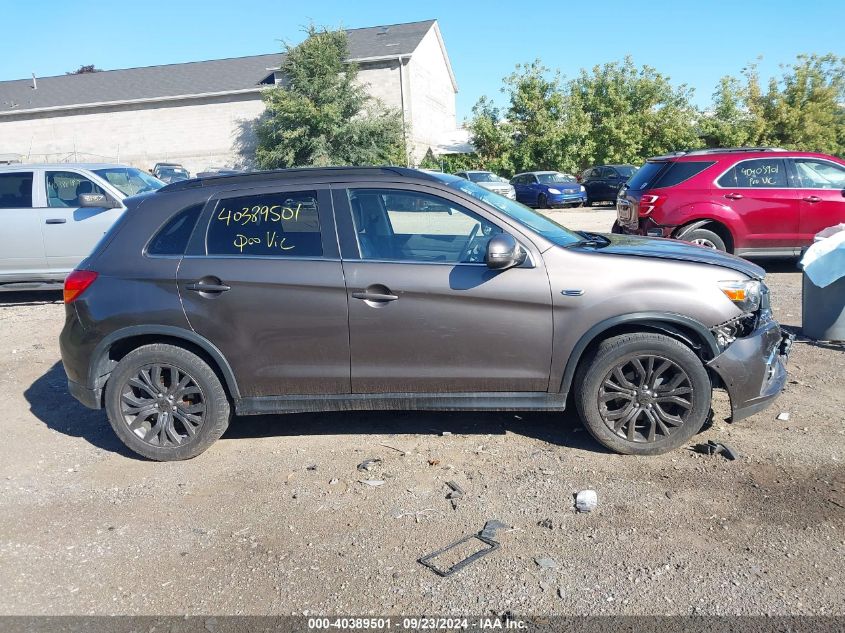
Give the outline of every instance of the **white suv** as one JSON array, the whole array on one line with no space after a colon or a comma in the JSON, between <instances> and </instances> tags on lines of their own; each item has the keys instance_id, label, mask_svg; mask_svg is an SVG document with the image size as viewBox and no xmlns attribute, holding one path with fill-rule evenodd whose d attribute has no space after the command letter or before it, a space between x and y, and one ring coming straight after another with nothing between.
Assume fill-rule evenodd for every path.
<instances>
[{"instance_id":1,"label":"white suv","mask_svg":"<svg viewBox=\"0 0 845 633\"><path fill-rule=\"evenodd\" d=\"M163 182L140 170L122 165L61 163L57 164L19 164L0 166L0 290L15 290L60 288L65 276L80 262L124 211L123 199L131 195L162 188Z\"/></svg>"}]
</instances>

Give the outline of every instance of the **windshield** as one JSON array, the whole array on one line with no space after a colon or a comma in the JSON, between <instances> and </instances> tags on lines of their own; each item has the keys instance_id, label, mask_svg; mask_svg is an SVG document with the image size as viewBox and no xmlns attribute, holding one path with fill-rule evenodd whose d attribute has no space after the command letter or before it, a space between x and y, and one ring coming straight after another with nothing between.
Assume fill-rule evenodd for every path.
<instances>
[{"instance_id":1,"label":"windshield","mask_svg":"<svg viewBox=\"0 0 845 633\"><path fill-rule=\"evenodd\" d=\"M94 170L94 172L103 178L127 197L140 193L155 191L163 187L165 183L147 173L135 168L123 167Z\"/></svg>"},{"instance_id":2,"label":"windshield","mask_svg":"<svg viewBox=\"0 0 845 633\"><path fill-rule=\"evenodd\" d=\"M628 166L622 165L624 166L616 166L615 169L619 172L621 176L627 179L631 177L635 173L637 172L637 168L632 166Z\"/></svg>"},{"instance_id":3,"label":"windshield","mask_svg":"<svg viewBox=\"0 0 845 633\"><path fill-rule=\"evenodd\" d=\"M502 182L506 180L491 172L468 172L468 177L470 181L475 182Z\"/></svg>"},{"instance_id":4,"label":"windshield","mask_svg":"<svg viewBox=\"0 0 845 633\"><path fill-rule=\"evenodd\" d=\"M554 244L561 246L565 246L583 241L583 237L546 217L519 203L461 178L446 176L438 178L449 186L459 190L495 208L517 222L524 225Z\"/></svg>"},{"instance_id":5,"label":"windshield","mask_svg":"<svg viewBox=\"0 0 845 633\"><path fill-rule=\"evenodd\" d=\"M572 183L576 182L576 178L572 175L558 172L554 173L540 173L536 174L539 182L544 184L563 183Z\"/></svg>"}]
</instances>

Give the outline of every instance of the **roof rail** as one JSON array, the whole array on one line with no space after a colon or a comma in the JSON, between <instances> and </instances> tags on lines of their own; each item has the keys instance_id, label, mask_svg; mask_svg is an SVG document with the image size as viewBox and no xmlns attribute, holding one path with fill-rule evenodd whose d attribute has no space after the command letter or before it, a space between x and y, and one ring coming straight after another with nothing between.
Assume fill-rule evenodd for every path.
<instances>
[{"instance_id":1,"label":"roof rail","mask_svg":"<svg viewBox=\"0 0 845 633\"><path fill-rule=\"evenodd\" d=\"M746 147L711 148L688 151L686 155L702 155L723 153L744 152L779 152L788 151L783 148L764 146L748 146Z\"/></svg>"},{"instance_id":2,"label":"roof rail","mask_svg":"<svg viewBox=\"0 0 845 633\"><path fill-rule=\"evenodd\" d=\"M175 182L167 185L157 191L164 193L191 189L235 184L256 183L264 181L291 180L304 177L325 179L361 176L400 176L418 178L426 180L435 180L432 176L422 171L410 168L392 166L370 167L339 166L335 167L310 167L247 172L225 175L208 176Z\"/></svg>"}]
</instances>

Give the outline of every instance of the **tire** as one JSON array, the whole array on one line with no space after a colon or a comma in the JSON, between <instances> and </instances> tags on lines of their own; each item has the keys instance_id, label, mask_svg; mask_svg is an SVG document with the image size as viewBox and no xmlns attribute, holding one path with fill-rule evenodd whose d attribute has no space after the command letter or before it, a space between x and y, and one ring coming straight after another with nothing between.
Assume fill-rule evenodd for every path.
<instances>
[{"instance_id":1,"label":"tire","mask_svg":"<svg viewBox=\"0 0 845 633\"><path fill-rule=\"evenodd\" d=\"M617 219L613 224L611 228L611 233L614 234L625 234L625 233L621 224L620 224Z\"/></svg>"},{"instance_id":2,"label":"tire","mask_svg":"<svg viewBox=\"0 0 845 633\"><path fill-rule=\"evenodd\" d=\"M726 244L721 237L716 233L706 229L699 228L683 234L679 239L704 246L712 249L727 252Z\"/></svg>"},{"instance_id":3,"label":"tire","mask_svg":"<svg viewBox=\"0 0 845 633\"><path fill-rule=\"evenodd\" d=\"M538 195L537 202L537 208L542 209L548 208L547 205L547 199L546 195L542 193Z\"/></svg>"},{"instance_id":4,"label":"tire","mask_svg":"<svg viewBox=\"0 0 845 633\"><path fill-rule=\"evenodd\" d=\"M594 352L580 363L575 379L575 404L585 427L600 444L617 453L637 455L655 455L679 448L701 430L710 412L712 385L703 363L689 347L668 336L651 333L633 333L613 337L602 342ZM635 366L638 359L642 372ZM612 388L611 383L622 389Z\"/></svg>"},{"instance_id":5,"label":"tire","mask_svg":"<svg viewBox=\"0 0 845 633\"><path fill-rule=\"evenodd\" d=\"M226 432L230 418L230 405L225 391L218 377L209 365L196 355L182 348L166 344L152 344L140 347L127 354L117 365L108 379L105 392L105 408L111 425L116 434L129 449L146 458L158 461L172 461L190 459L202 453Z\"/></svg>"}]
</instances>

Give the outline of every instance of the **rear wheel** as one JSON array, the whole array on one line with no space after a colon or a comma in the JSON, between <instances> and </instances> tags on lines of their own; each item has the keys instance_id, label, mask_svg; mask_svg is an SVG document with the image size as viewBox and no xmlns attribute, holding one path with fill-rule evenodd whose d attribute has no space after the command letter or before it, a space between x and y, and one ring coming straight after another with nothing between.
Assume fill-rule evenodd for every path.
<instances>
[{"instance_id":1,"label":"rear wheel","mask_svg":"<svg viewBox=\"0 0 845 633\"><path fill-rule=\"evenodd\" d=\"M151 344L133 350L122 359L112 373L106 385L105 404L110 423L114 431L127 447L145 457L159 461L168 461L189 459L202 453L226 431L230 416L230 406L221 382L209 365L195 354L175 346L164 344Z\"/></svg>"},{"instance_id":2,"label":"rear wheel","mask_svg":"<svg viewBox=\"0 0 845 633\"><path fill-rule=\"evenodd\" d=\"M624 454L655 455L680 447L702 429L710 410L712 387L703 363L689 347L668 336L649 333L623 334L603 341L592 355L581 363L576 378L576 405L586 428L596 440L613 451Z\"/></svg>"},{"instance_id":3,"label":"rear wheel","mask_svg":"<svg viewBox=\"0 0 845 633\"><path fill-rule=\"evenodd\" d=\"M719 235L712 231L705 229L696 229L684 234L680 239L705 247L726 252L727 250L724 240Z\"/></svg>"}]
</instances>

